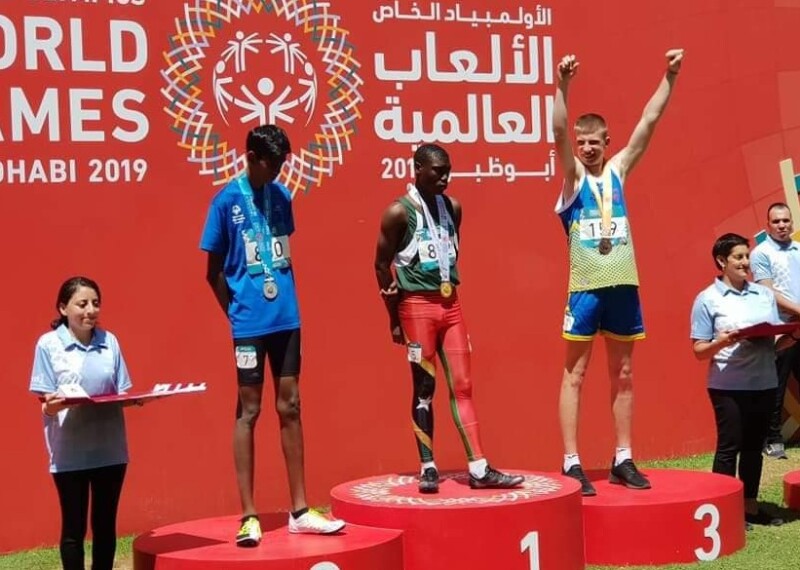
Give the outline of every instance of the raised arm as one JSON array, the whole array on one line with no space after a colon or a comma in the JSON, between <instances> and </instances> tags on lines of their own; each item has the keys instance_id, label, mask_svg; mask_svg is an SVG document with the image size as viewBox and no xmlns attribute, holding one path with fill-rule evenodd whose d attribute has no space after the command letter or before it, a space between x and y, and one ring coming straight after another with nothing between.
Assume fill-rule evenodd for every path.
<instances>
[{"instance_id":1,"label":"raised arm","mask_svg":"<svg viewBox=\"0 0 800 570\"><path fill-rule=\"evenodd\" d=\"M389 316L392 341L398 344L403 344L404 340L400 325L398 310L399 300L399 292L397 283L391 269L393 259L399 249L406 231L408 222L405 209L400 203L395 202L383 213L376 249L374 265L377 282Z\"/></svg>"},{"instance_id":2,"label":"raised arm","mask_svg":"<svg viewBox=\"0 0 800 570\"><path fill-rule=\"evenodd\" d=\"M573 150L571 140L572 135L568 123L567 102L568 88L572 79L576 75L579 64L574 55L567 55L562 58L557 68L558 79L553 110L553 132L555 140L556 152L559 162L564 172L564 179L562 191L563 202L568 201L574 193L576 179L581 175L577 170L583 166L576 160Z\"/></svg>"},{"instance_id":3,"label":"raised arm","mask_svg":"<svg viewBox=\"0 0 800 570\"><path fill-rule=\"evenodd\" d=\"M684 53L684 49L672 49L666 52L667 69L656 90L646 105L641 118L635 128L626 147L621 150L614 158L618 163L623 178L635 167L647 148L654 132L655 128L663 113L669 101L678 74L680 70Z\"/></svg>"}]
</instances>

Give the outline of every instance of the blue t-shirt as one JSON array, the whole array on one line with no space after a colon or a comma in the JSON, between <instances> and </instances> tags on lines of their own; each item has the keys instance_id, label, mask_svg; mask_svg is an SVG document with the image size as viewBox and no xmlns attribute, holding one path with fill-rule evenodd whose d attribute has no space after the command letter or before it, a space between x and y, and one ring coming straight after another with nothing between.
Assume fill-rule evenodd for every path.
<instances>
[{"instance_id":1,"label":"blue t-shirt","mask_svg":"<svg viewBox=\"0 0 800 570\"><path fill-rule=\"evenodd\" d=\"M770 288L753 283L747 283L741 292L727 286L721 279L717 278L714 283L701 292L696 298L691 312L691 339L710 341L719 336L721 332L739 329L764 322L776 324L780 322L774 294ZM743 339L722 349L713 356L709 365L707 382L709 388L728 390L765 390L777 387L777 377L775 363L775 343L773 337Z\"/></svg>"},{"instance_id":2,"label":"blue t-shirt","mask_svg":"<svg viewBox=\"0 0 800 570\"><path fill-rule=\"evenodd\" d=\"M77 383L90 396L117 394L128 391L132 385L117 339L112 333L96 328L88 346L84 346L72 336L64 324L41 336L36 345L29 391L37 393L53 393L63 384ZM80 405L65 409L53 416L44 416L44 430L46 443L50 458L50 472L62 472L96 468L127 463L128 454L122 405L118 403Z\"/></svg>"},{"instance_id":3,"label":"blue t-shirt","mask_svg":"<svg viewBox=\"0 0 800 570\"><path fill-rule=\"evenodd\" d=\"M224 256L224 274L230 296L228 315L234 338L256 337L275 332L299 328L300 320L289 246L289 237L294 231L291 196L287 188L279 183L273 182L254 192L252 203L261 219L259 226L264 224L265 199L264 191L269 192L270 212L268 216L272 238L273 275L278 289L278 296L270 301L264 294L265 274L261 266L257 232L251 220L250 207L236 177L212 199L200 244L202 250ZM242 180L249 186L246 176Z\"/></svg>"}]
</instances>

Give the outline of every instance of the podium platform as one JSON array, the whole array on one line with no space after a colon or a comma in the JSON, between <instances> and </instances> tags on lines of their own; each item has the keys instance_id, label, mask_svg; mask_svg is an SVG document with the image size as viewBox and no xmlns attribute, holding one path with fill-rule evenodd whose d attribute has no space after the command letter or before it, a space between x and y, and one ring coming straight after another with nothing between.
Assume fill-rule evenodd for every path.
<instances>
[{"instance_id":1,"label":"podium platform","mask_svg":"<svg viewBox=\"0 0 800 570\"><path fill-rule=\"evenodd\" d=\"M800 470L797 470L786 473L783 478L784 502L788 508L795 510L800 510Z\"/></svg>"},{"instance_id":2,"label":"podium platform","mask_svg":"<svg viewBox=\"0 0 800 570\"><path fill-rule=\"evenodd\" d=\"M403 530L403 557L406 570L501 568L507 570L579 570L585 568L581 496L579 483L559 475L518 471L510 472L526 476L522 487L510 490L473 490L468 486L468 473L441 473L440 493L436 494L420 494L417 489L417 476L392 474L358 480L337 486L332 491L332 509L336 517L364 526Z\"/></svg>"},{"instance_id":3,"label":"podium platform","mask_svg":"<svg viewBox=\"0 0 800 570\"><path fill-rule=\"evenodd\" d=\"M259 515L264 535L260 546L249 548L237 547L233 538L239 525L239 518L234 516L198 520L175 524L155 529L136 538L133 545L134 557L134 570L241 570L403 570L402 532L395 530L377 529L348 524L343 531L334 535L290 535L286 529L288 514Z\"/></svg>"},{"instance_id":4,"label":"podium platform","mask_svg":"<svg viewBox=\"0 0 800 570\"><path fill-rule=\"evenodd\" d=\"M608 565L653 565L714 560L719 557L734 553L745 546L745 532L742 484L738 479L708 472L676 470L642 469L651 481L652 490L634 490L608 483L608 471L593 471L587 474L597 489L597 496L583 498L584 539L587 564Z\"/></svg>"}]
</instances>

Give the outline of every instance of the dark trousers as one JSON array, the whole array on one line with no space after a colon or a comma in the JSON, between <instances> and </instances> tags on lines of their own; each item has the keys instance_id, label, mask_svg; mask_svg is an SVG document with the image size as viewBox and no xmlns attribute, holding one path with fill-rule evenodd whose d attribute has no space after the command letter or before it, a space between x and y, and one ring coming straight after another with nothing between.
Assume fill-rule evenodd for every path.
<instances>
[{"instance_id":1,"label":"dark trousers","mask_svg":"<svg viewBox=\"0 0 800 570\"><path fill-rule=\"evenodd\" d=\"M84 570L84 542L87 530L87 518L91 494L92 570L112 570L116 546L116 518L118 505L126 469L125 463L101 468L54 473L53 476L59 497L62 520L62 526L60 542L60 553L64 570Z\"/></svg>"},{"instance_id":2,"label":"dark trousers","mask_svg":"<svg viewBox=\"0 0 800 570\"><path fill-rule=\"evenodd\" d=\"M769 423L769 419L775 399L775 389L752 391L743 391L708 389L715 416L717 427L717 442L712 471L736 477L738 460L738 474L744 486L744 499L757 499L762 469L762 447Z\"/></svg>"},{"instance_id":3,"label":"dark trousers","mask_svg":"<svg viewBox=\"0 0 800 570\"><path fill-rule=\"evenodd\" d=\"M783 420L783 407L785 394L789 376L793 375L796 381L800 381L800 341L786 349L778 352L776 359L776 365L778 380L778 386L776 391L769 425L769 429L764 444L783 443L783 438L781 432Z\"/></svg>"}]
</instances>

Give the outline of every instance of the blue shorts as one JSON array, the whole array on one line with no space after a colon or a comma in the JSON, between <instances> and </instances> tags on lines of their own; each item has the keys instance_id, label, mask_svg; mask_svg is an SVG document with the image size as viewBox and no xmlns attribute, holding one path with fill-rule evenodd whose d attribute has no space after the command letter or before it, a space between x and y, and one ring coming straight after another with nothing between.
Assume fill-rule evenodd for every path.
<instances>
[{"instance_id":1,"label":"blue shorts","mask_svg":"<svg viewBox=\"0 0 800 570\"><path fill-rule=\"evenodd\" d=\"M597 332L614 339L628 341L643 339L645 335L637 286L625 285L570 293L565 311L562 336L567 340L589 341Z\"/></svg>"}]
</instances>

